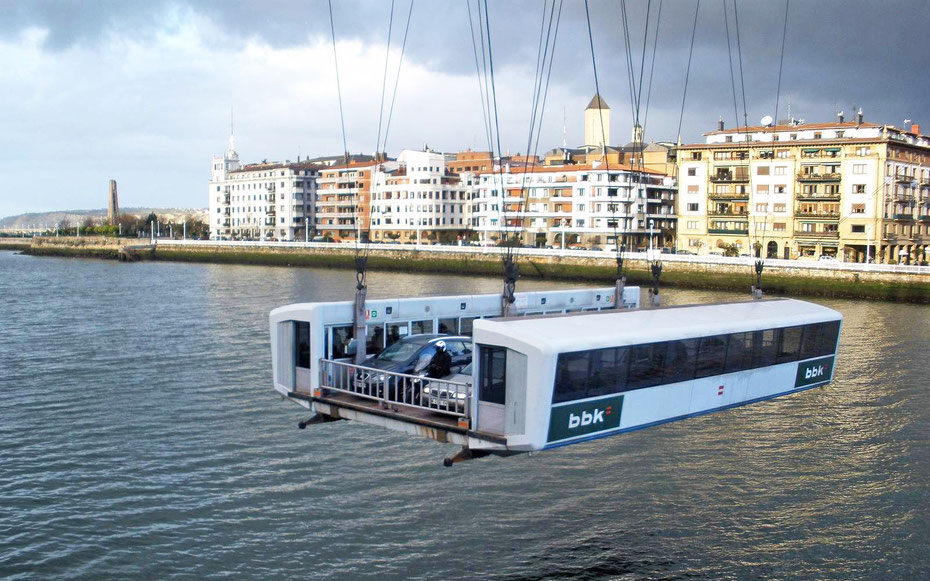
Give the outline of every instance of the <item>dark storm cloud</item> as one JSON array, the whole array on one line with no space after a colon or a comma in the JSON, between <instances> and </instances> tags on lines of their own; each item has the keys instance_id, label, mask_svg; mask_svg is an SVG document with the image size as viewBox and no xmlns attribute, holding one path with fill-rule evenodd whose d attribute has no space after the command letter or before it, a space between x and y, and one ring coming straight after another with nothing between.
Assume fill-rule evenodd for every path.
<instances>
[{"instance_id":1,"label":"dark storm cloud","mask_svg":"<svg viewBox=\"0 0 930 581\"><path fill-rule=\"evenodd\" d=\"M853 104L863 107L871 120L900 123L904 115L917 119L926 113L930 82L926 73L930 43L923 30L930 21L930 3L921 1L879 2L795 2L790 7L779 116L784 117L788 100L793 100L792 114L818 121L834 115L834 105L851 116ZM201 2L58 2L8 3L0 34L13 35L30 25L48 29L47 50L60 50L76 44L92 44L114 30L143 36L156 32L166 11L185 9L208 19L234 39L259 38L275 48L305 44L309 38L329 38L328 3L321 1L273 0L259 3ZM685 139L695 139L722 115L729 127L735 122L722 1L702 1L686 108ZM737 6L749 122L774 112L784 7L781 1L740 1ZM695 4L692 0L663 2L650 107L666 115L653 115L653 137L671 139L677 126L677 116L669 113L680 109ZM466 2L421 2L416 3L407 50L410 58L433 68L457 74L472 74L474 68ZM614 119L629 124L629 95L620 2L592 2L590 6L602 91L615 110ZM495 64L500 70L515 66L530 70L535 66L537 36L544 3L527 1L490 3ZM552 80L572 87L579 93L594 93L584 4L577 0L565 1ZM384 43L391 4L385 1L334 1L337 38ZM661 2L627 1L635 67L639 67L643 46L643 22L648 8L654 23ZM408 2L395 2L395 27L405 18ZM729 4L730 32L735 49L736 33L733 4ZM740 94L738 116L742 122L742 98ZM646 49L651 57L652 36Z\"/></svg>"}]
</instances>

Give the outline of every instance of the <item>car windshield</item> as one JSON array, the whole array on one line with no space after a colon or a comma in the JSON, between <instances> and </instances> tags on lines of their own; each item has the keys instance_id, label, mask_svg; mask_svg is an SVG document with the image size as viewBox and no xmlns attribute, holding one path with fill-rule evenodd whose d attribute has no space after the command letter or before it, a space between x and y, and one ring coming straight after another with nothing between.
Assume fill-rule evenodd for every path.
<instances>
[{"instance_id":1,"label":"car windshield","mask_svg":"<svg viewBox=\"0 0 930 581\"><path fill-rule=\"evenodd\" d=\"M459 373L462 374L467 375L471 375L472 373L472 364L470 363L462 369Z\"/></svg>"},{"instance_id":2,"label":"car windshield","mask_svg":"<svg viewBox=\"0 0 930 581\"><path fill-rule=\"evenodd\" d=\"M422 346L422 344L412 342L398 341L387 348L376 357L376 361L381 361L395 363L400 363L409 360Z\"/></svg>"}]
</instances>

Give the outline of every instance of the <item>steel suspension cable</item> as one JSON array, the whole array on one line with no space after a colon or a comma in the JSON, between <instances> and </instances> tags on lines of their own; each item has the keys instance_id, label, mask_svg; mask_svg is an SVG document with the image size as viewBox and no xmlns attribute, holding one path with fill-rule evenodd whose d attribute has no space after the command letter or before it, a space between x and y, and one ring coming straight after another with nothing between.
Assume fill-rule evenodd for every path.
<instances>
[{"instance_id":1,"label":"steel suspension cable","mask_svg":"<svg viewBox=\"0 0 930 581\"><path fill-rule=\"evenodd\" d=\"M695 13L687 67L681 107L677 135L679 142L681 141L681 131L683 120L683 113L685 106L690 70L692 60L695 36L696 36L696 27L701 0L697 0L696 4Z\"/></svg>"},{"instance_id":2,"label":"steel suspension cable","mask_svg":"<svg viewBox=\"0 0 930 581\"><path fill-rule=\"evenodd\" d=\"M399 81L401 71L405 53L405 49L412 17L412 13L414 5L414 0L411 0L408 12L403 39L393 91L387 122L385 130L384 140L382 144L382 150L386 152L387 148L386 145L391 125L392 119Z\"/></svg>"},{"instance_id":3,"label":"steel suspension cable","mask_svg":"<svg viewBox=\"0 0 930 581\"><path fill-rule=\"evenodd\" d=\"M491 131L490 127L489 116L486 105L486 99L484 89L482 82L481 66L479 65L477 45L475 38L475 32L470 0L466 0L466 6L468 10L469 21L475 66L476 66L476 79L478 83L480 101L481 101L484 124L485 136L490 150L491 148ZM483 32L482 35L482 47L483 45ZM481 30L479 26L479 34ZM484 60L482 55L482 61Z\"/></svg>"},{"instance_id":4,"label":"steel suspension cable","mask_svg":"<svg viewBox=\"0 0 930 581\"><path fill-rule=\"evenodd\" d=\"M653 84L654 72L654 67L656 59L657 49L657 44L659 36L659 28L661 20L661 16L663 0L660 0L656 21L656 27L651 62L649 82L649 85L647 93L646 106L642 124L644 136L646 126L651 98L651 92Z\"/></svg>"},{"instance_id":5,"label":"steel suspension cable","mask_svg":"<svg viewBox=\"0 0 930 581\"><path fill-rule=\"evenodd\" d=\"M386 88L387 75L389 62L391 42L391 36L393 27L394 5L394 0L391 0L388 31L383 75L382 83L381 98L379 110L379 117L378 130L376 142L375 153L377 158L381 145L381 140L382 122L384 115L384 104Z\"/></svg>"}]
</instances>

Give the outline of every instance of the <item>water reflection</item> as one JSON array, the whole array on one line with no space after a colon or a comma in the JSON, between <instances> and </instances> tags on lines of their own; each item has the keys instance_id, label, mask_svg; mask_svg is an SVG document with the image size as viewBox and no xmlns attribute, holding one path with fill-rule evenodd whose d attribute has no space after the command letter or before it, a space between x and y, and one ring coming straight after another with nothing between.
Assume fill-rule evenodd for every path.
<instances>
[{"instance_id":1,"label":"water reflection","mask_svg":"<svg viewBox=\"0 0 930 581\"><path fill-rule=\"evenodd\" d=\"M0 341L0 576L85 577L503 578L836 578L926 578L928 450L928 307L852 301L818 300L845 314L835 384L785 398L554 451L506 459L490 458L444 470L439 462L453 448L345 421L297 431L301 410L270 391L267 313L289 302L350 299L355 280L351 271L157 263L120 264L97 261L31 258L0 251L0 291L4 329ZM371 273L371 297L499 292L497 278ZM742 299L739 294L664 289L664 304ZM518 289L565 288L569 283L521 280Z\"/></svg>"}]
</instances>

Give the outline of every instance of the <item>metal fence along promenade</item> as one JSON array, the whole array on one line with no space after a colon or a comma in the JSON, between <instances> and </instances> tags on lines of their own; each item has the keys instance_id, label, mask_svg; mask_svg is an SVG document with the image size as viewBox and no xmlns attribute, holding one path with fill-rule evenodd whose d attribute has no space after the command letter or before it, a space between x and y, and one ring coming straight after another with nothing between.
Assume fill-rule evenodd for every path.
<instances>
[{"instance_id":1,"label":"metal fence along promenade","mask_svg":"<svg viewBox=\"0 0 930 581\"><path fill-rule=\"evenodd\" d=\"M406 253L413 252L433 253L437 255L452 254L496 255L502 250L497 246L467 246L428 244L404 244L382 243L367 244L312 242L184 240L159 238L156 242L160 246L175 246L193 248L242 248L297 249L301 248L351 250L357 247L386 252ZM930 266L855 263L836 260L818 260L765 258L765 266L788 269L804 269L808 270L914 274L930 274ZM667 263L738 265L751 266L757 259L753 257L731 257L712 255L693 255L661 253L657 251L624 252L624 258L630 260L650 261L658 259ZM573 249L519 248L518 253L524 256L547 257L596 258L612 260L615 255L612 251L581 250Z\"/></svg>"}]
</instances>

